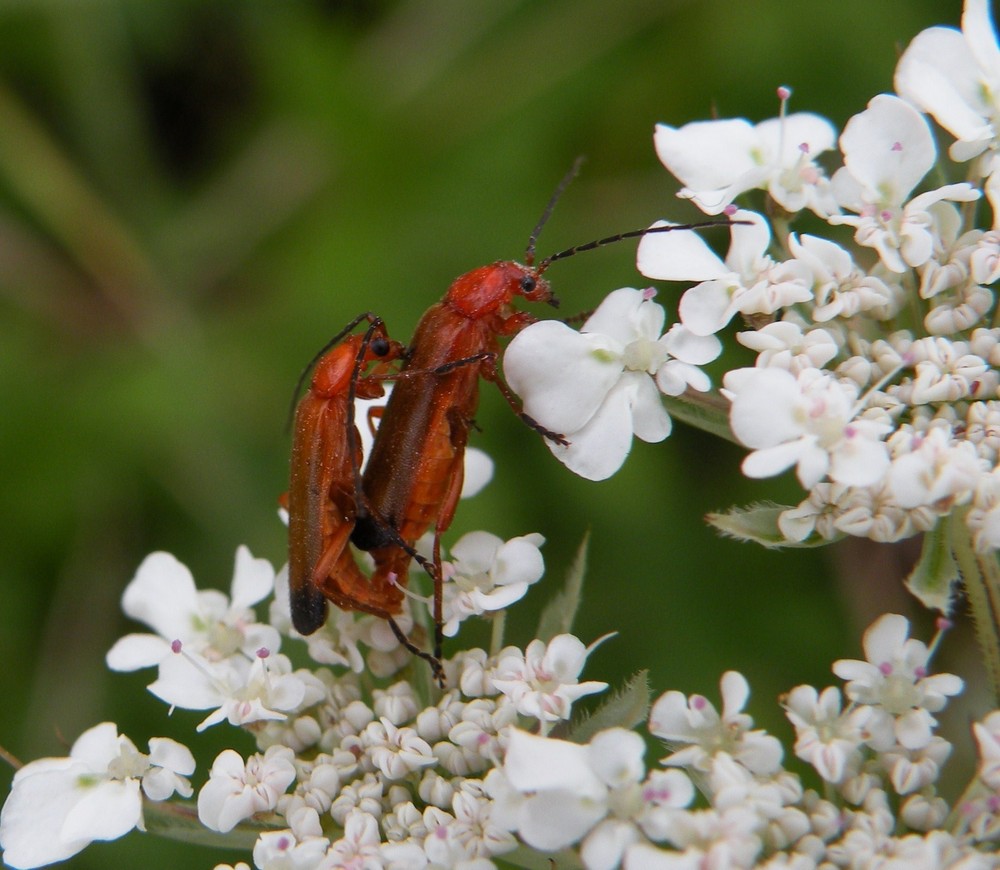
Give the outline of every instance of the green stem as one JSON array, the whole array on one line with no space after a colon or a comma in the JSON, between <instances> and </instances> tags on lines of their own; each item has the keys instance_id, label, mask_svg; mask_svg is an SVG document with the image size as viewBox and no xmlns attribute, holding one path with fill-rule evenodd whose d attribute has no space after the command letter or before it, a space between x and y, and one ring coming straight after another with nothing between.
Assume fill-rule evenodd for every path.
<instances>
[{"instance_id":1,"label":"green stem","mask_svg":"<svg viewBox=\"0 0 1000 870\"><path fill-rule=\"evenodd\" d=\"M505 630L506 610L499 610L493 614L492 619L490 649L490 656L496 656L503 647Z\"/></svg>"},{"instance_id":2,"label":"green stem","mask_svg":"<svg viewBox=\"0 0 1000 870\"><path fill-rule=\"evenodd\" d=\"M962 513L957 513L952 524L952 547L962 578L984 664L989 675L995 699L1000 699L1000 569L995 555L976 553L972 544L971 535Z\"/></svg>"},{"instance_id":3,"label":"green stem","mask_svg":"<svg viewBox=\"0 0 1000 870\"><path fill-rule=\"evenodd\" d=\"M224 833L210 830L199 821L196 805L188 802L143 800L143 814L147 832L173 840L193 844L221 848L250 850L261 833L287 828L280 817L272 815L265 819L244 821L231 831Z\"/></svg>"},{"instance_id":4,"label":"green stem","mask_svg":"<svg viewBox=\"0 0 1000 870\"><path fill-rule=\"evenodd\" d=\"M716 392L702 393L689 388L679 397L663 396L668 413L675 419L701 430L734 443L739 443L730 429L728 418L730 402Z\"/></svg>"}]
</instances>

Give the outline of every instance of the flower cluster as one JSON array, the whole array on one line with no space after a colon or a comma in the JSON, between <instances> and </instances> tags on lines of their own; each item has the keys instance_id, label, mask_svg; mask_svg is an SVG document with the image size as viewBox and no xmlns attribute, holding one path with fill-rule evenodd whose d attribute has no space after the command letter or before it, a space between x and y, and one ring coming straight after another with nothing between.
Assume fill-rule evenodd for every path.
<instances>
[{"instance_id":1,"label":"flower cluster","mask_svg":"<svg viewBox=\"0 0 1000 870\"><path fill-rule=\"evenodd\" d=\"M591 648L569 633L536 640L525 648L469 649L443 663L449 690L432 699L419 695L412 679L398 679L403 668L413 669L414 661L382 619L342 612L305 643L315 666L297 668L279 650L283 641L306 641L292 629L288 611L287 569L279 572L241 546L237 552L231 595L196 588L188 568L167 553L154 553L144 561L123 594L123 610L156 632L124 636L108 651L107 662L113 670L159 669L148 690L173 708L212 711L196 730L227 722L253 734L260 751L246 759L230 748L218 755L197 797L197 818L206 828L224 835L251 818L269 824L253 852L257 867L338 867L356 860L371 866L490 866L489 857L517 848L513 835L490 822L492 804L481 778L503 758L510 726L549 728L568 719L578 698L605 690L607 683L578 680ZM36 867L70 857L94 840L119 838L159 811L150 803L192 794L193 756L184 746L161 737L150 741L150 755L143 754L109 722L81 735L68 758L39 760L20 769L0 820L0 841L9 867ZM520 598L543 573L538 534L506 541L480 531L459 539L445 565L448 626L501 608ZM267 622L260 622L254 607L273 594ZM362 671L383 679L374 690Z\"/></svg>"},{"instance_id":2,"label":"flower cluster","mask_svg":"<svg viewBox=\"0 0 1000 870\"><path fill-rule=\"evenodd\" d=\"M503 766L485 779L497 803L493 814L529 844L548 852L575 847L585 868L790 867L796 868L898 866L983 868L1000 866L1000 858L989 853L998 834L997 769L999 720L994 712L975 727L981 755L973 800L967 794L948 828L943 823L953 809L938 793L936 783L952 745L934 733L934 716L963 685L958 676L928 673L929 648L909 635L905 618L888 613L865 633L866 661L843 660L834 664L834 672L848 682L842 691L800 685L784 698L786 713L796 732L795 755L812 766L824 785L823 795L805 787L800 778L782 767L783 750L777 738L753 728L753 719L743 711L750 691L746 679L737 672L727 672L721 679L722 712L703 696L669 692L653 703L648 729L671 749L659 766L648 770L643 760L645 744L637 734L618 727L601 731L584 744L512 732Z\"/></svg>"},{"instance_id":3,"label":"flower cluster","mask_svg":"<svg viewBox=\"0 0 1000 870\"><path fill-rule=\"evenodd\" d=\"M749 683L735 670L722 675L720 712L706 696L667 692L651 705L647 728L670 750L658 766L646 767L644 738L627 727L648 704L645 687L635 682L603 705L592 720L570 722L575 701L608 688L606 683L579 679L593 645L565 632L518 647L464 650L443 662L448 688L437 693L424 681L397 678L401 663L416 664L373 630L378 620L350 616L322 629L329 641L307 645L324 660L337 648L353 647L354 654L294 670L281 655L246 651L246 639L279 634L250 608L273 592L274 570L241 547L237 555L232 598L194 588L153 617L149 595L167 579L183 589L191 574L178 561L160 552L147 558L124 594L124 607L157 629L181 632L183 639L168 644L162 635L130 635L114 646L107 659L115 667L159 666L150 692L184 710L219 706L198 729L226 721L254 735L258 750L247 758L230 748L218 754L196 796L196 822L221 838L248 824L257 832L252 861L259 870L359 867L422 870L429 867L494 868L497 860L518 865L525 848L555 855L560 865L596 869L698 866L851 867L903 860L922 866L998 867L992 846L1000 834L1000 712L993 711L974 726L980 761L974 784L954 807L936 790L952 746L937 732L937 715L964 686L958 676L931 673L932 646L910 637L907 619L887 613L866 632L863 660L840 660L832 668L844 687L797 686L782 701L795 735L794 754L813 768L822 796L783 766L784 748L745 713ZM36 867L68 858L95 840L118 838L134 828L184 833L184 814L170 797L191 798L195 760L182 744L156 737L145 755L110 722L83 733L67 757L38 760L21 768L0 817L0 841L9 867ZM505 544L484 537L473 540L463 558L475 577L503 572L483 555L504 553L512 577L531 576L534 556L518 558L525 539ZM302 642L288 623L285 588L269 608L286 642ZM369 642L369 671L385 671L375 684L352 667Z\"/></svg>"},{"instance_id":4,"label":"flower cluster","mask_svg":"<svg viewBox=\"0 0 1000 870\"><path fill-rule=\"evenodd\" d=\"M896 94L878 94L838 134L830 122L811 113L787 113L754 126L740 118L655 127L655 148L661 161L683 184L680 194L709 215L732 218L730 250L721 259L693 232L658 232L641 239L638 270L650 279L696 282L679 297L678 322L661 338L665 312L652 300L653 290L617 290L577 333L558 323L532 325L513 340L504 370L534 418L566 436L570 446L549 446L573 471L596 480L614 473L628 452L633 432L648 442L663 439L671 428L657 391L712 410L728 403L727 425L733 437L751 450L741 468L754 479L794 469L807 494L797 507L738 511L717 519L723 530L770 544L819 544L849 535L890 542L931 530L945 517L960 516L970 545L978 554L1000 551L1000 340L993 287L1000 275L1000 106L998 46L987 0L967 0L961 31L939 27L922 32L900 57L895 77ZM699 367L719 355L716 334L735 321L738 341L756 355L753 366L727 371L717 398ZM939 154L928 114L953 138L949 163ZM791 91L780 88L783 108Z\"/></svg>"}]
</instances>

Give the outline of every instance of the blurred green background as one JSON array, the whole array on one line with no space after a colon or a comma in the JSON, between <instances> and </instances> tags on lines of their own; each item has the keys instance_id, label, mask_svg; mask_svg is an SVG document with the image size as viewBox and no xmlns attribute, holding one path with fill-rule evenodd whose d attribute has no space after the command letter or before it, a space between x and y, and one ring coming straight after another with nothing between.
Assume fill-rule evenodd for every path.
<instances>
[{"instance_id":1,"label":"blurred green background","mask_svg":"<svg viewBox=\"0 0 1000 870\"><path fill-rule=\"evenodd\" d=\"M499 258L518 258L549 193L578 154L588 160L540 238L540 254L668 217L695 220L652 150L652 124L741 115L755 121L775 115L777 85L793 87L792 110L818 111L839 127L874 94L891 89L896 55L922 27L959 22L959 0L755 0L621 0L349 2L23 2L0 7L0 479L3 484L0 743L23 759L59 753L87 726L112 718L144 749L147 737L168 734L189 743L205 764L229 734L191 735L198 714L167 711L143 689L152 674L110 675L102 655L129 626L117 607L120 593L146 552L165 548L190 566L200 584L228 588L237 544L281 564L285 537L275 509L287 475L286 409L296 377L317 348L358 311L375 309L402 340L457 274ZM512 617L510 640L528 641L536 609L552 593L584 531L592 532L591 567L578 633L587 641L615 628L622 633L593 656L587 676L614 682L648 666L654 688L716 695L720 672L736 666L751 679L751 711L761 724L787 735L775 697L798 683L828 684L830 660L859 652L858 628L888 605L859 578L857 551L777 554L719 539L701 523L704 512L767 497L792 504L800 498L793 480L744 483L737 472L742 452L686 430L655 446L638 443L622 474L600 485L573 478L487 388L473 442L495 456L497 479L480 497L462 505L453 532L544 533L550 574ZM558 264L549 275L567 313L591 308L613 287L647 284L634 270L634 244L626 244ZM207 866L233 856L136 837L87 850L71 866ZM660 300L672 305L679 290L664 288ZM836 580L837 563L853 584Z\"/></svg>"}]
</instances>

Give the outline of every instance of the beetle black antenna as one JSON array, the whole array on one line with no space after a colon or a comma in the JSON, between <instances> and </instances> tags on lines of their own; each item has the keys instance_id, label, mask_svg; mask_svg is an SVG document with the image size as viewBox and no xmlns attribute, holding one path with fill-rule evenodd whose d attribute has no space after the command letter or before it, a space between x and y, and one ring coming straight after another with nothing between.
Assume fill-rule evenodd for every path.
<instances>
[{"instance_id":1,"label":"beetle black antenna","mask_svg":"<svg viewBox=\"0 0 1000 870\"><path fill-rule=\"evenodd\" d=\"M525 263L529 266L534 265L536 243L541 231L550 217L555 206L567 187L578 175L585 158L581 155L577 157L570 169L559 183L535 227L530 235L525 255Z\"/></svg>"},{"instance_id":2,"label":"beetle black antenna","mask_svg":"<svg viewBox=\"0 0 1000 870\"><path fill-rule=\"evenodd\" d=\"M680 230L698 230L707 228L749 224L751 221L720 219L718 220L686 224L675 224L649 227L621 233L601 239L578 245L548 256L541 261L535 270L537 274L541 274L555 261L565 259L582 252L613 244L623 240L659 233Z\"/></svg>"}]
</instances>

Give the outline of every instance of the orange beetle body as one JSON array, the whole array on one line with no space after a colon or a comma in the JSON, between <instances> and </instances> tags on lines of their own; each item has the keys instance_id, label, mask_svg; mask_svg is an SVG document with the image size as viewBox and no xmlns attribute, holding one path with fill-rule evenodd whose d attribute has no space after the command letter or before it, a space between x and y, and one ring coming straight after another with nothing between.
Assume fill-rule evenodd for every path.
<instances>
[{"instance_id":1,"label":"orange beetle body","mask_svg":"<svg viewBox=\"0 0 1000 870\"><path fill-rule=\"evenodd\" d=\"M405 583L413 545L433 524L437 539L450 525L463 484L465 447L478 403L480 377L496 383L509 403L521 414L516 398L501 381L495 364L499 353L498 336L513 335L535 319L510 305L518 295L531 302L551 302L551 289L534 268L504 260L466 273L454 281L443 300L430 308L419 322L401 374L383 413L363 477L364 509L359 511L352 539L357 546L372 552L376 567L372 580L374 585ZM440 577L435 578L434 620L440 631L442 607ZM436 542L435 563L440 563ZM399 547L400 539L411 547Z\"/></svg>"},{"instance_id":2,"label":"orange beetle body","mask_svg":"<svg viewBox=\"0 0 1000 870\"><path fill-rule=\"evenodd\" d=\"M295 415L289 491L287 501L289 516L289 572L291 613L294 626L302 635L314 632L325 622L328 599L342 609L363 611L387 618L400 612L403 592L396 586L378 580L370 581L356 564L348 544L356 516L356 475L362 459L360 442L351 408L354 398L378 398L385 393L382 385L389 364L403 355L402 345L387 338L381 321L374 317L365 335L350 336L324 355L315 366L310 389L297 406ZM371 373L363 373L372 363L376 363Z\"/></svg>"}]
</instances>

